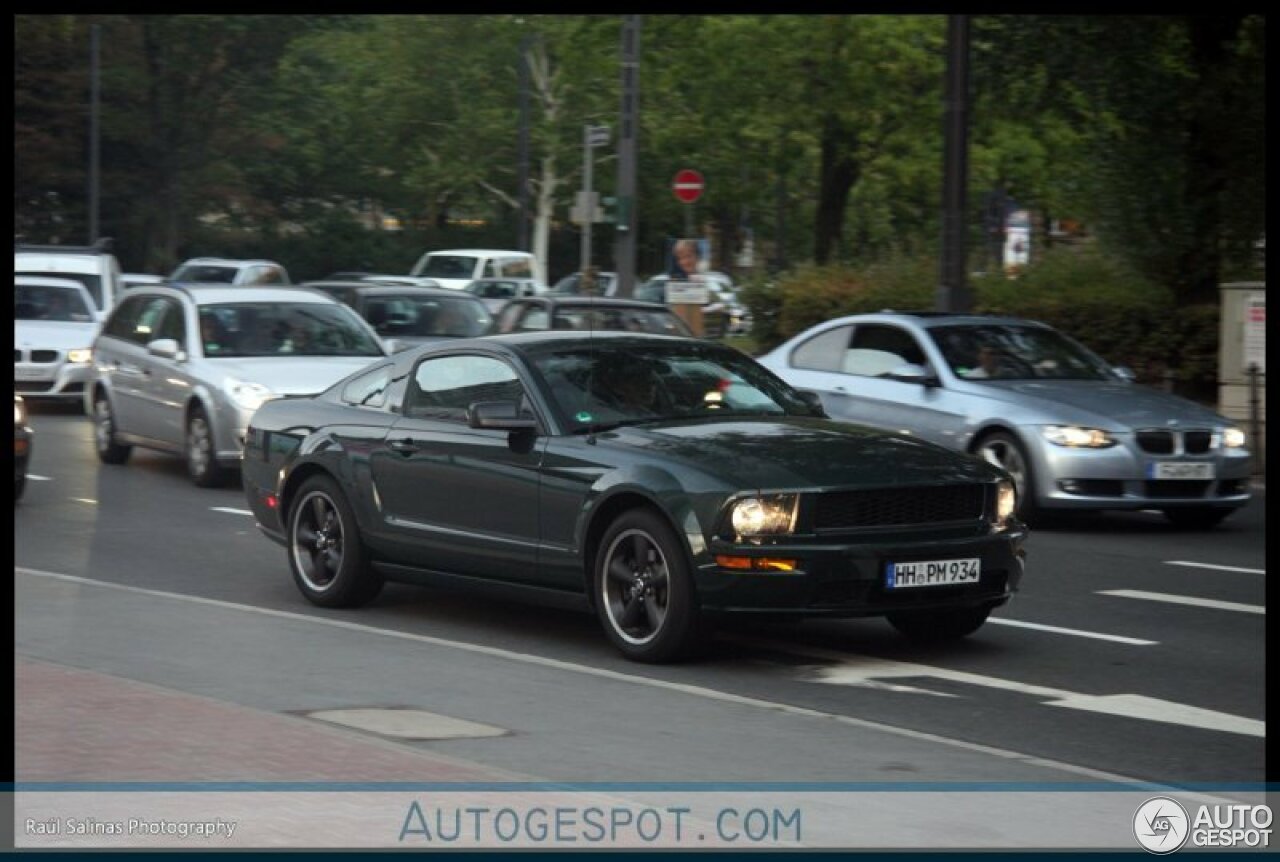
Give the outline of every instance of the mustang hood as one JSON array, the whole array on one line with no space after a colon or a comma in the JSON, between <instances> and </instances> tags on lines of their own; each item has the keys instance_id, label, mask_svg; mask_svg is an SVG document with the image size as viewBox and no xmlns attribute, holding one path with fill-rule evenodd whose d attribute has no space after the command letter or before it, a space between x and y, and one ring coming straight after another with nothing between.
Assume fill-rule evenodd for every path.
<instances>
[{"instance_id":1,"label":"mustang hood","mask_svg":"<svg viewBox=\"0 0 1280 862\"><path fill-rule=\"evenodd\" d=\"M378 360L376 356L344 357L306 356L293 358L255 358L211 360L223 372L242 381L260 384L281 395L313 395L321 392L338 381Z\"/></svg>"},{"instance_id":2,"label":"mustang hood","mask_svg":"<svg viewBox=\"0 0 1280 862\"><path fill-rule=\"evenodd\" d=\"M1180 397L1141 385L1084 381L999 381L981 384L991 395L1024 406L1034 405L1046 424L1061 423L1088 424L1110 430L1121 430L1125 428L1166 427L1171 419L1179 425L1205 427L1227 424L1225 420L1207 408Z\"/></svg>"},{"instance_id":3,"label":"mustang hood","mask_svg":"<svg viewBox=\"0 0 1280 862\"><path fill-rule=\"evenodd\" d=\"M992 481L1000 473L985 462L903 435L819 419L770 417L683 421L624 428L601 436L601 442L648 450L685 461L690 469L713 476L730 485L759 489L880 487Z\"/></svg>"}]
</instances>

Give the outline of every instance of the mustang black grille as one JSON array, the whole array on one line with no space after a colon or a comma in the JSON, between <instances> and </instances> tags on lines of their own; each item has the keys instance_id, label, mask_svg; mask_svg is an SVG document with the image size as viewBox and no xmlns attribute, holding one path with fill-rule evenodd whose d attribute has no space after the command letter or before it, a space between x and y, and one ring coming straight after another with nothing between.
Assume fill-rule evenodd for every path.
<instances>
[{"instance_id":1,"label":"mustang black grille","mask_svg":"<svg viewBox=\"0 0 1280 862\"><path fill-rule=\"evenodd\" d=\"M986 489L984 485L947 485L823 493L817 496L813 526L817 530L831 530L889 526L911 526L979 519L984 516L986 507Z\"/></svg>"}]
</instances>

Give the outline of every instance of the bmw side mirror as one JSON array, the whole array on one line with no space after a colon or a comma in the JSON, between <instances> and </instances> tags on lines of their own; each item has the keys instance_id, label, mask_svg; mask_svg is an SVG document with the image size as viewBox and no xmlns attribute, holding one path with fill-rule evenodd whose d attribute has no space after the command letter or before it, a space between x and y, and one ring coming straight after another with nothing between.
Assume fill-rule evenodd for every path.
<instances>
[{"instance_id":1,"label":"bmw side mirror","mask_svg":"<svg viewBox=\"0 0 1280 862\"><path fill-rule=\"evenodd\" d=\"M1128 366L1116 366L1111 369L1116 377L1127 383L1134 383L1136 380L1136 375Z\"/></svg>"},{"instance_id":2,"label":"bmw side mirror","mask_svg":"<svg viewBox=\"0 0 1280 862\"><path fill-rule=\"evenodd\" d=\"M148 353L161 358L177 361L183 361L186 357L177 340L168 338L152 340L147 345Z\"/></svg>"},{"instance_id":3,"label":"bmw side mirror","mask_svg":"<svg viewBox=\"0 0 1280 862\"><path fill-rule=\"evenodd\" d=\"M923 366L911 362L897 367L888 372L887 377L900 382L920 384L926 386L937 386L939 382L937 377L933 375Z\"/></svg>"},{"instance_id":4,"label":"bmw side mirror","mask_svg":"<svg viewBox=\"0 0 1280 862\"><path fill-rule=\"evenodd\" d=\"M466 411L468 426L472 428L513 431L535 430L537 426L536 418L521 414L519 403L514 401L471 402Z\"/></svg>"},{"instance_id":5,"label":"bmw side mirror","mask_svg":"<svg viewBox=\"0 0 1280 862\"><path fill-rule=\"evenodd\" d=\"M820 397L816 392L804 390L798 393L801 399L808 405L811 415L821 418L829 418L826 412Z\"/></svg>"}]
</instances>

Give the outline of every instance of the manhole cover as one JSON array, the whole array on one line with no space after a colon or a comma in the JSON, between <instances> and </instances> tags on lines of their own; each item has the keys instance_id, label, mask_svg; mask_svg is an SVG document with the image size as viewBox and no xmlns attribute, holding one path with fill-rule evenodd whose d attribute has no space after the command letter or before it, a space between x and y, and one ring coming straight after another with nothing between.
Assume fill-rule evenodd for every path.
<instances>
[{"instance_id":1,"label":"manhole cover","mask_svg":"<svg viewBox=\"0 0 1280 862\"><path fill-rule=\"evenodd\" d=\"M415 709L377 708L359 708L318 711L307 714L310 718L391 737L411 739L451 739L501 736L509 732L504 729L453 718Z\"/></svg>"}]
</instances>

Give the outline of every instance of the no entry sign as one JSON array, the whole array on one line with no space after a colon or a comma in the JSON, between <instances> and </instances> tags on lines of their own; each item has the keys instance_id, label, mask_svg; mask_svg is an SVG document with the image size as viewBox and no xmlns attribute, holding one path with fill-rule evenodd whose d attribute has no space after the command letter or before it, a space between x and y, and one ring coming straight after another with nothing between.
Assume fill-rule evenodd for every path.
<instances>
[{"instance_id":1,"label":"no entry sign","mask_svg":"<svg viewBox=\"0 0 1280 862\"><path fill-rule=\"evenodd\" d=\"M705 185L703 176L697 171L690 169L679 170L675 176L672 187L675 195L679 201L687 204L695 202L702 195Z\"/></svg>"}]
</instances>

